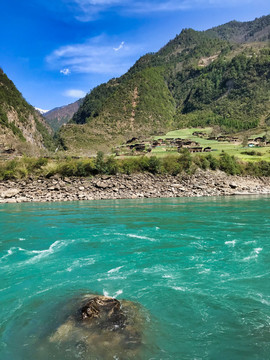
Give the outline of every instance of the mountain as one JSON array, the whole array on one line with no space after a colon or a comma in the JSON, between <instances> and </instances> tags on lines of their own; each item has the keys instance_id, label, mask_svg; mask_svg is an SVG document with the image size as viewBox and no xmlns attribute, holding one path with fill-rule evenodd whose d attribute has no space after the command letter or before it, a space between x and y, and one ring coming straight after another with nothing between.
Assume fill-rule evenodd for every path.
<instances>
[{"instance_id":1,"label":"mountain","mask_svg":"<svg viewBox=\"0 0 270 360\"><path fill-rule=\"evenodd\" d=\"M95 88L85 97L80 107L73 117L72 121L60 130L60 137L65 148L76 153L90 153L100 149L105 151L133 137L144 137L160 134L172 129L193 126L218 125L226 131L239 131L270 123L270 68L269 27L270 15L245 23L233 22L202 32L189 29L184 30L156 53L147 54L139 59L127 73Z\"/></svg>"},{"instance_id":2,"label":"mountain","mask_svg":"<svg viewBox=\"0 0 270 360\"><path fill-rule=\"evenodd\" d=\"M42 117L39 112L34 109L22 96L13 83L0 68L0 156L8 154L20 155L18 154L37 155L43 154L48 150L55 150L55 145L51 133L53 133Z\"/></svg>"},{"instance_id":3,"label":"mountain","mask_svg":"<svg viewBox=\"0 0 270 360\"><path fill-rule=\"evenodd\" d=\"M205 32L208 36L215 37L232 42L239 43L247 43L261 41L265 41L270 40L270 15L264 16L260 18L256 18L254 21L244 22L232 21L226 24L210 29Z\"/></svg>"},{"instance_id":4,"label":"mountain","mask_svg":"<svg viewBox=\"0 0 270 360\"><path fill-rule=\"evenodd\" d=\"M58 131L61 126L71 120L74 114L78 111L79 107L82 103L83 99L79 99L79 100L75 102L65 106L55 108L49 111L44 112L43 115L47 122L54 131Z\"/></svg>"},{"instance_id":5,"label":"mountain","mask_svg":"<svg viewBox=\"0 0 270 360\"><path fill-rule=\"evenodd\" d=\"M43 115L44 114L48 112L50 110L46 110L35 107L35 108L39 113Z\"/></svg>"}]
</instances>

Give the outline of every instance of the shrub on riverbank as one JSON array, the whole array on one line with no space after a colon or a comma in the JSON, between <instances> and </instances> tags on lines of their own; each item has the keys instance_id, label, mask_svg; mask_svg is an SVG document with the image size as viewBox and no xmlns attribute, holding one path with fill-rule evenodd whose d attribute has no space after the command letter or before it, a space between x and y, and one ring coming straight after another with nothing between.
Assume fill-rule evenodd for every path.
<instances>
[{"instance_id":1,"label":"shrub on riverbank","mask_svg":"<svg viewBox=\"0 0 270 360\"><path fill-rule=\"evenodd\" d=\"M54 175L58 175L64 177L85 177L94 176L100 174L105 174L109 175L141 173L146 172L154 174L167 174L175 176L183 172L192 173L198 168L205 170L221 170L230 175L241 175L270 176L270 162L262 161L254 163L241 161L235 157L231 156L224 152L218 157L214 157L212 154L191 156L188 151L184 151L178 155L169 155L163 158L159 158L155 156L147 157L136 157L121 159L117 159L112 156L106 157L103 153L99 152L96 158L81 159L69 158L59 160L39 158L37 159L24 157L0 163L0 180L19 179L31 177L50 177Z\"/></svg>"}]
</instances>

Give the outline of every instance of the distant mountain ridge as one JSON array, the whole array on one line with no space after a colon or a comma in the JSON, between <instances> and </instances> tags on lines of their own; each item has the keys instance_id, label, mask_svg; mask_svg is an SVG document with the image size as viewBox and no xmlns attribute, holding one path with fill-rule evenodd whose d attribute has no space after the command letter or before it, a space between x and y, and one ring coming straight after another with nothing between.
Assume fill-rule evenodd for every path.
<instances>
[{"instance_id":1,"label":"distant mountain ridge","mask_svg":"<svg viewBox=\"0 0 270 360\"><path fill-rule=\"evenodd\" d=\"M44 114L48 112L50 110L46 110L35 107L36 110L43 115Z\"/></svg>"},{"instance_id":2,"label":"distant mountain ridge","mask_svg":"<svg viewBox=\"0 0 270 360\"><path fill-rule=\"evenodd\" d=\"M58 107L48 111L43 112L43 116L54 131L58 131L60 127L70 121L75 113L77 112L83 100L84 99L80 99L75 102L64 106Z\"/></svg>"},{"instance_id":3,"label":"distant mountain ridge","mask_svg":"<svg viewBox=\"0 0 270 360\"><path fill-rule=\"evenodd\" d=\"M249 22L241 23L234 21L206 31L201 32L186 28L172 40L157 52L144 55L132 66L128 72L119 78L111 80L107 83L99 85L88 94L73 117L72 122L60 130L60 136L65 147L71 151L86 153L99 149L106 150L132 137L156 135L169 130L189 126L208 126L218 125L230 131L237 131L256 127L260 124L270 122L270 53L269 42L270 30L269 25L270 15Z\"/></svg>"},{"instance_id":4,"label":"distant mountain ridge","mask_svg":"<svg viewBox=\"0 0 270 360\"><path fill-rule=\"evenodd\" d=\"M204 32L209 36L216 37L221 39L226 40L237 43L245 43L262 41L266 41L270 40L270 15L261 17L257 18L254 21L242 22L235 21L235 20L223 25L215 27Z\"/></svg>"},{"instance_id":5,"label":"distant mountain ridge","mask_svg":"<svg viewBox=\"0 0 270 360\"><path fill-rule=\"evenodd\" d=\"M56 148L52 137L51 130L38 111L35 110L22 96L13 83L0 68L0 155L7 153L35 155L39 155L43 153L47 150L52 150Z\"/></svg>"}]
</instances>

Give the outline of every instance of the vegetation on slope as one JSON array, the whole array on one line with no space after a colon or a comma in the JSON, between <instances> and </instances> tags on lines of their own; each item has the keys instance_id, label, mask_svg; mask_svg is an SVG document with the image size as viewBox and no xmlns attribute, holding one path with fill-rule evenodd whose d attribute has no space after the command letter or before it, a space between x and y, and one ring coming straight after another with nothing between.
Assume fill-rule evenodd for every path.
<instances>
[{"instance_id":1,"label":"vegetation on slope","mask_svg":"<svg viewBox=\"0 0 270 360\"><path fill-rule=\"evenodd\" d=\"M270 49L263 49L259 53L255 53L250 49L230 59L222 58L221 57L206 67L196 69L192 68L180 72L175 76L170 76L168 81L169 87L176 101L177 107L177 113L175 119L176 127L194 126L221 125L232 131L236 131L253 128L257 127L262 119L269 113L270 107L270 84L269 80L270 76Z\"/></svg>"},{"instance_id":2,"label":"vegetation on slope","mask_svg":"<svg viewBox=\"0 0 270 360\"><path fill-rule=\"evenodd\" d=\"M65 146L70 149L82 149L93 148L93 146L107 146L107 150L116 144L127 139L135 134L140 135L154 135L158 133L166 131L171 127L175 110L175 103L165 81L162 68L147 68L119 82L115 80L111 80L108 84L102 84L86 96L82 105L73 119L78 125L85 124L83 127L76 125L68 125L61 129L60 135Z\"/></svg>"},{"instance_id":3,"label":"vegetation on slope","mask_svg":"<svg viewBox=\"0 0 270 360\"><path fill-rule=\"evenodd\" d=\"M265 41L270 39L270 35L269 31L270 27L270 15L257 18L253 21L245 22L232 21L226 24L210 29L205 32L208 36L215 37L225 40L232 41L238 43L260 41Z\"/></svg>"},{"instance_id":4,"label":"vegetation on slope","mask_svg":"<svg viewBox=\"0 0 270 360\"><path fill-rule=\"evenodd\" d=\"M255 44L239 45L235 44L236 38L241 42L247 42L252 39L267 40L270 33L269 23L270 17L266 16L247 23L232 22L205 32L200 32L189 29L185 29L158 52L147 54L139 59L129 71L121 77L110 81L95 88L86 97L72 121L73 125L66 126L59 134L68 150L98 148L106 143L107 149L134 136L160 134L166 130L194 126L218 125L231 132L254 128L268 121L270 108L270 87L269 76L270 52L267 42L259 46Z\"/></svg>"},{"instance_id":5,"label":"vegetation on slope","mask_svg":"<svg viewBox=\"0 0 270 360\"><path fill-rule=\"evenodd\" d=\"M32 141L32 145L40 148L45 147L48 149L53 149L55 148L53 140L49 129L41 117L31 105L27 103L13 83L0 68L0 126L2 130L2 133L7 132L7 138L9 133L14 135L12 145L14 146L18 145L22 142L26 142L26 140L31 139ZM1 139L4 143L5 138Z\"/></svg>"},{"instance_id":6,"label":"vegetation on slope","mask_svg":"<svg viewBox=\"0 0 270 360\"><path fill-rule=\"evenodd\" d=\"M239 160L235 157L231 156L224 152L220 156L216 157L211 154L199 155L192 157L188 151L184 151L180 154L176 155L171 155L161 158L155 156L147 157L137 157L121 159L117 159L112 156L106 157L99 151L96 158L73 159L71 158L55 161L42 158L30 158L24 157L20 159L15 159L4 163L0 163L0 180L17 179L27 178L28 176L45 177L50 177L55 175L64 176L88 177L100 174L116 175L117 174L130 174L147 172L154 174L169 174L175 176L181 173L194 173L197 168L215 170L219 169L231 175L270 176L270 163L265 161L251 162L244 162Z\"/></svg>"}]
</instances>

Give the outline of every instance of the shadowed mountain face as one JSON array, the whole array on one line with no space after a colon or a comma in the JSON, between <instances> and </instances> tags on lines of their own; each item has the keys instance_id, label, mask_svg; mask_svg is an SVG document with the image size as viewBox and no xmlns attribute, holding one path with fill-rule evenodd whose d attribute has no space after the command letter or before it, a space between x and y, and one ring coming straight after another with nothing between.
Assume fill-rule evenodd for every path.
<instances>
[{"instance_id":1,"label":"shadowed mountain face","mask_svg":"<svg viewBox=\"0 0 270 360\"><path fill-rule=\"evenodd\" d=\"M79 99L79 100L75 102L65 106L55 108L45 113L43 116L54 131L58 131L60 127L70 121L75 113L78 111L79 107L83 101L83 99Z\"/></svg>"},{"instance_id":2,"label":"shadowed mountain face","mask_svg":"<svg viewBox=\"0 0 270 360\"><path fill-rule=\"evenodd\" d=\"M38 155L46 153L47 150L53 150L55 147L53 139L52 140L51 130L42 117L39 112L34 109L31 105L27 103L13 83L0 68L0 156L9 156L22 154L33 155Z\"/></svg>"},{"instance_id":3,"label":"shadowed mountain face","mask_svg":"<svg viewBox=\"0 0 270 360\"><path fill-rule=\"evenodd\" d=\"M70 123L60 130L60 136L67 149L82 153L94 152L99 149L105 150L132 137L156 135L172 129L190 126L199 126L218 125L230 131L237 131L256 127L266 122L269 116L270 106L270 50L269 46L270 16L266 16L247 23L232 22L203 32L185 29L177 36L156 53L147 54L139 59L127 73L95 88L86 96Z\"/></svg>"}]
</instances>

